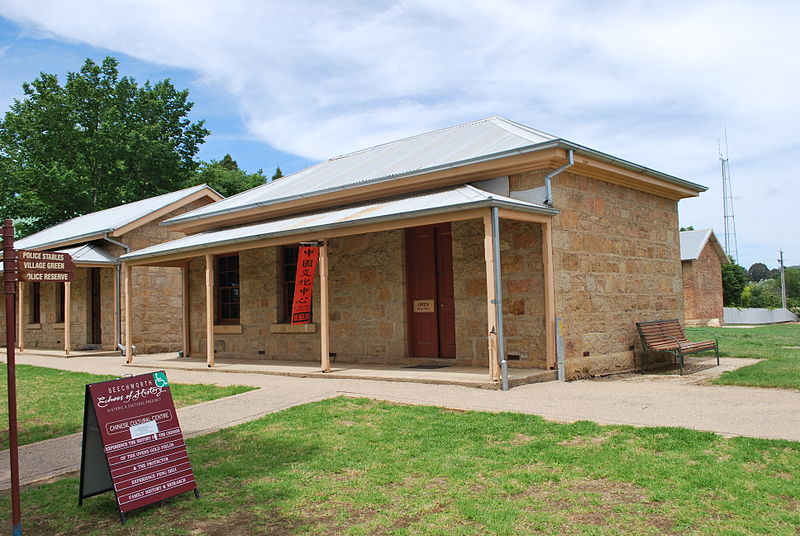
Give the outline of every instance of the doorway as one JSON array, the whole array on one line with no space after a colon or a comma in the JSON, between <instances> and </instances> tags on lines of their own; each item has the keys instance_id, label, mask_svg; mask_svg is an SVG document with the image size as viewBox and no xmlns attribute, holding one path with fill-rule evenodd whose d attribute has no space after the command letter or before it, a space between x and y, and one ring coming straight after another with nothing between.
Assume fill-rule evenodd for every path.
<instances>
[{"instance_id":1,"label":"doorway","mask_svg":"<svg viewBox=\"0 0 800 536\"><path fill-rule=\"evenodd\" d=\"M405 240L408 332L409 342L409 354L413 357L436 358L456 358L452 247L451 223L433 225L405 229Z\"/></svg>"},{"instance_id":2,"label":"doorway","mask_svg":"<svg viewBox=\"0 0 800 536\"><path fill-rule=\"evenodd\" d=\"M88 344L93 345L102 345L101 312L101 268L90 268L89 303L89 329L88 333L89 337Z\"/></svg>"}]
</instances>

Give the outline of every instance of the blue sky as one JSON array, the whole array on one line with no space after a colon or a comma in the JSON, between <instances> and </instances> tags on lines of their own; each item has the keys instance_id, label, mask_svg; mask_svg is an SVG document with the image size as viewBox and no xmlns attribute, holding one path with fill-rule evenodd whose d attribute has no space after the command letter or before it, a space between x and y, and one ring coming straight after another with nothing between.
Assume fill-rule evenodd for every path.
<instances>
[{"instance_id":1,"label":"blue sky","mask_svg":"<svg viewBox=\"0 0 800 536\"><path fill-rule=\"evenodd\" d=\"M800 3L793 1L750 2L731 0L682 2L461 0L345 1L340 2L228 0L224 3L199 0L117 0L112 4L91 0L4 0L0 5L0 106L4 109L41 70L61 75L79 69L85 58L118 57L121 71L141 81L168 78L191 93L195 118L204 118L212 133L200 153L202 160L218 159L228 152L247 170L293 172L319 160L398 138L497 114L569 140L710 187L700 198L680 201L681 225L712 229L724 239L718 141L727 127L740 263L746 266L759 261L774 267L781 248L788 264L800 264L800 237L794 217L800 197L797 89L800 85L800 40L794 24L800 19Z\"/></svg>"}]
</instances>

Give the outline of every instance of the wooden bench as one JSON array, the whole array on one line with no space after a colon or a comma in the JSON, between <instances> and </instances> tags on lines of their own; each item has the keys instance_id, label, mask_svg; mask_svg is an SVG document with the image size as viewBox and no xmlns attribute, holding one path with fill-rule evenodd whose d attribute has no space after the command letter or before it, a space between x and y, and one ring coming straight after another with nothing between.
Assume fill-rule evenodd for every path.
<instances>
[{"instance_id":1,"label":"wooden bench","mask_svg":"<svg viewBox=\"0 0 800 536\"><path fill-rule=\"evenodd\" d=\"M680 365L680 374L684 375L684 356L691 354L713 349L716 353L717 365L719 365L719 358L718 339L713 333L707 330L696 330L709 333L713 336L714 340L694 342L688 340L678 319L637 322L636 326L642 342L644 352L641 361L641 372L644 373L644 355L648 349L653 352L667 352L673 354Z\"/></svg>"}]
</instances>

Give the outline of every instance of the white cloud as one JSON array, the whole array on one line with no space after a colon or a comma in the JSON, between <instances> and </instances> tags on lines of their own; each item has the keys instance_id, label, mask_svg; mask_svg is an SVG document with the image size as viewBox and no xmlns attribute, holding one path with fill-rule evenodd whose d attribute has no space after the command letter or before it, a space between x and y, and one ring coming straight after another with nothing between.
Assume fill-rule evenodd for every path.
<instances>
[{"instance_id":1,"label":"white cloud","mask_svg":"<svg viewBox=\"0 0 800 536\"><path fill-rule=\"evenodd\" d=\"M800 63L793 57L800 44L795 22L800 19L798 2L583 2L495 0L364 2L171 1L117 1L112 5L86 0L6 0L0 7L0 14L50 38L86 43L159 64L193 70L201 80L233 95L252 134L280 150L318 159L435 128L497 114L610 153L712 187L702 198L681 203L682 223L722 230L717 137L728 127L740 256L746 264L770 254L780 236L793 263L800 263L800 240L776 230L790 226L798 193L797 126L800 115L795 100L800 78ZM780 184L781 196L767 195L768 188Z\"/></svg>"}]
</instances>

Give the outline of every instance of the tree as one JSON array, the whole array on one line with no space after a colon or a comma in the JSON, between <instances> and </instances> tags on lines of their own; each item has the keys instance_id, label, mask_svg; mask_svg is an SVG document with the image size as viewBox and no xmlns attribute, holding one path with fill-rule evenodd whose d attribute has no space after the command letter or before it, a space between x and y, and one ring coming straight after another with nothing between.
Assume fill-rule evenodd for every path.
<instances>
[{"instance_id":1,"label":"tree","mask_svg":"<svg viewBox=\"0 0 800 536\"><path fill-rule=\"evenodd\" d=\"M227 153L220 162L213 160L207 163L202 163L199 170L186 185L190 185L206 183L221 194L227 197L265 183L266 179L261 170L256 173L249 174L239 168L237 162Z\"/></svg>"},{"instance_id":2,"label":"tree","mask_svg":"<svg viewBox=\"0 0 800 536\"><path fill-rule=\"evenodd\" d=\"M737 306L741 305L741 295L748 281L748 274L746 269L737 264L723 264L722 269L723 299L725 306Z\"/></svg>"},{"instance_id":3,"label":"tree","mask_svg":"<svg viewBox=\"0 0 800 536\"><path fill-rule=\"evenodd\" d=\"M765 264L761 263L754 263L748 270L749 280L755 282L761 281L770 277L770 270Z\"/></svg>"},{"instance_id":4,"label":"tree","mask_svg":"<svg viewBox=\"0 0 800 536\"><path fill-rule=\"evenodd\" d=\"M693 226L690 226L686 227L680 227L679 231L681 232L688 231L694 231L694 227Z\"/></svg>"},{"instance_id":5,"label":"tree","mask_svg":"<svg viewBox=\"0 0 800 536\"><path fill-rule=\"evenodd\" d=\"M275 173L271 176L272 180L275 180L281 178L284 176L282 171L280 167L276 167Z\"/></svg>"},{"instance_id":6,"label":"tree","mask_svg":"<svg viewBox=\"0 0 800 536\"><path fill-rule=\"evenodd\" d=\"M188 99L188 90L178 91L168 79L152 84L148 81L139 86L133 78L119 75L117 59L107 56L99 65L88 58L79 72L69 72L63 87L55 75L43 73L31 83L23 84L24 98L14 100L0 124L0 170L5 188L12 193L0 207L4 217L30 218L23 231L33 232L75 216L179 189L199 166L194 157L209 132L202 121L191 122L187 117L193 105Z\"/></svg>"}]
</instances>

